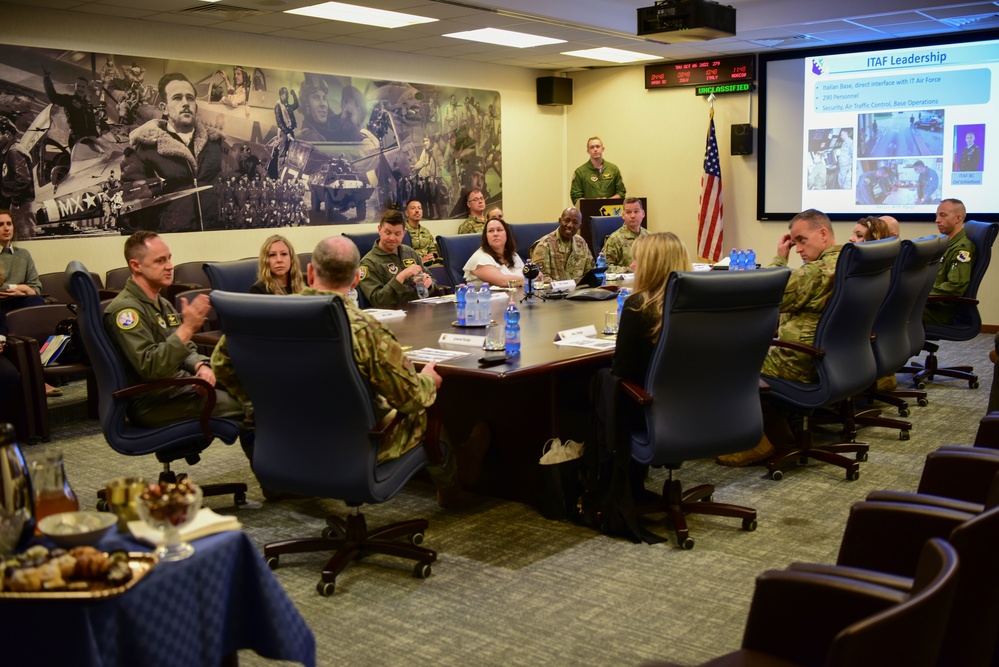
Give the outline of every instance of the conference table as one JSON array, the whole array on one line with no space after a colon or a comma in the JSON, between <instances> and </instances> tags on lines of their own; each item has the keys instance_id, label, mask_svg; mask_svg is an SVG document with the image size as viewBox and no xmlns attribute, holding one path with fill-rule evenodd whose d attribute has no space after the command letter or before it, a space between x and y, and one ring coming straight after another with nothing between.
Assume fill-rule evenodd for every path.
<instances>
[{"instance_id":1,"label":"conference table","mask_svg":"<svg viewBox=\"0 0 999 667\"><path fill-rule=\"evenodd\" d=\"M541 497L541 476L538 463L544 445L551 436L582 441L588 436L591 415L588 380L597 369L610 364L614 351L555 345L557 333L591 325L599 332L604 328L604 312L617 309L616 299L597 301L534 298L521 301L522 289L501 298L495 293L491 303L493 320L500 324L511 296L520 309L521 353L505 364L483 368L478 361L485 354L481 348L440 342L441 333L485 336L485 329L455 327L455 304L410 303L404 307L405 317L384 320L402 344L414 349L433 348L467 352L465 356L440 363L435 367L444 380L437 396L445 429L451 442L462 443L475 423L483 420L489 427L491 442L478 483L471 490L485 494L537 505Z\"/></svg>"}]
</instances>

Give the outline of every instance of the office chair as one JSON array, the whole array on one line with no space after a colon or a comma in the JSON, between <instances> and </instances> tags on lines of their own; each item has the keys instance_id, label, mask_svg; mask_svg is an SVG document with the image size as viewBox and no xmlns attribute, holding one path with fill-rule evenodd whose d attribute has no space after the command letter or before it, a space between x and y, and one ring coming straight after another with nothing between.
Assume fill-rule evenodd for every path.
<instances>
[{"instance_id":1,"label":"office chair","mask_svg":"<svg viewBox=\"0 0 999 667\"><path fill-rule=\"evenodd\" d=\"M66 291L64 271L42 274L38 276L41 286L41 293L45 298L47 303L58 303L65 304L74 303L72 296ZM100 292L105 288L99 275L95 273L90 273L91 277Z\"/></svg>"},{"instance_id":2,"label":"office chair","mask_svg":"<svg viewBox=\"0 0 999 667\"><path fill-rule=\"evenodd\" d=\"M620 381L625 395L643 408L644 419L629 432L632 459L640 465L664 466L670 471L661 496L648 503L636 503L637 514L666 513L675 529L678 543L685 550L693 547L684 514L695 513L741 518L743 530L756 530L756 510L709 501L715 489L710 483L684 491L672 473L685 461L742 451L757 446L763 434L759 372L773 336L783 292L791 271L784 268L741 273L675 272L669 278L665 293L662 327L646 377L644 389L628 381Z\"/></svg>"},{"instance_id":3,"label":"office chair","mask_svg":"<svg viewBox=\"0 0 999 667\"><path fill-rule=\"evenodd\" d=\"M851 418L850 405L846 399L864 390L876 380L876 366L871 340L871 334L875 317L888 289L891 267L901 247L898 238L870 242L847 244L843 246L838 260L832 293L819 320L812 346L773 339L773 344L803 352L811 356L818 374L818 382L806 383L765 375L761 376L771 388L767 395L802 413L803 419L794 448L780 449L766 464L772 479L778 480L783 477L783 470L798 462L806 463L808 459L816 459L845 468L847 480L859 479L859 462L866 460L868 447L865 443L849 442L813 447L809 419L814 411L828 405L839 404L847 410L840 415L846 422ZM840 454L853 452L857 456L854 461Z\"/></svg>"},{"instance_id":4,"label":"office chair","mask_svg":"<svg viewBox=\"0 0 999 667\"><path fill-rule=\"evenodd\" d=\"M865 500L884 502L913 503L944 508L976 515L999 505L999 452L975 447L953 446L943 446L927 455L916 492L889 490L877 490L869 493Z\"/></svg>"},{"instance_id":5,"label":"office chair","mask_svg":"<svg viewBox=\"0 0 999 667\"><path fill-rule=\"evenodd\" d=\"M165 379L130 385L118 350L105 329L102 306L95 286L82 263L75 261L66 266L66 286L79 305L78 319L83 340L95 375L99 398L99 417L102 431L108 444L117 452L130 456L153 454L163 465L162 480L176 477L170 470L170 463L182 458L191 466L200 460L200 452L208 447L216 437L228 444L234 443L239 435L239 424L233 420L210 417L215 403L215 393L205 381L195 377ZM126 415L127 399L142 392L165 387L192 385L205 388L206 397L200 418L155 428L146 428L131 424ZM203 485L204 496L233 494L236 504L245 503L246 485L241 483Z\"/></svg>"},{"instance_id":6,"label":"office chair","mask_svg":"<svg viewBox=\"0 0 999 667\"><path fill-rule=\"evenodd\" d=\"M209 279L204 270L204 262L197 261L181 263L175 265L173 274L174 282L182 284L191 285L190 289L205 288L210 285Z\"/></svg>"},{"instance_id":7,"label":"office chair","mask_svg":"<svg viewBox=\"0 0 999 667\"><path fill-rule=\"evenodd\" d=\"M377 423L372 405L372 389L354 362L351 330L343 302L337 296L316 296L276 299L260 295L219 292L213 298L226 333L229 353L246 391L255 406L256 433L253 468L261 484L276 491L343 500L353 511L346 519L330 514L320 536L267 544L263 552L271 567L277 567L281 554L321 551L335 552L324 567L317 589L323 596L333 594L337 576L351 561L376 552L416 561L414 572L420 578L428 576L437 553L419 546L429 523L424 519L404 521L370 531L359 508L364 503L383 503L396 495L412 476L431 461L428 449L437 446L437 428L429 425L427 442L406 452L400 458L379 464L377 458L380 441L393 423ZM276 349L284 350L281 364L259 364L260 354L269 355ZM441 461L436 450L433 461Z\"/></svg>"},{"instance_id":8,"label":"office chair","mask_svg":"<svg viewBox=\"0 0 999 667\"><path fill-rule=\"evenodd\" d=\"M128 279L131 275L130 267L126 266L108 270L105 275L104 284L106 289L113 292L118 292L123 289Z\"/></svg>"},{"instance_id":9,"label":"office chair","mask_svg":"<svg viewBox=\"0 0 999 667\"><path fill-rule=\"evenodd\" d=\"M20 443L33 444L39 440L46 441L50 440L50 430L47 401L39 355L39 346L36 340L32 338L9 335L3 348L2 355L13 365L19 376L19 389L12 400L0 406L0 422L10 422L14 427Z\"/></svg>"},{"instance_id":10,"label":"office chair","mask_svg":"<svg viewBox=\"0 0 999 667\"><path fill-rule=\"evenodd\" d=\"M511 233L514 239L516 247L516 251L525 262L530 258L530 254L534 244L543 237L558 228L558 223L543 222L545 223L524 223L510 224Z\"/></svg>"},{"instance_id":11,"label":"office chair","mask_svg":"<svg viewBox=\"0 0 999 667\"><path fill-rule=\"evenodd\" d=\"M872 332L872 343L878 378L893 375L905 366L910 357L909 320L911 313L922 313L931 285L926 283L926 272L935 272L946 246L946 235L934 235L913 240L902 240L900 253L892 268L888 292L876 315ZM922 407L928 403L925 392L914 390L878 391L876 381L867 390L849 400L854 402L861 397L895 406L900 417L907 417L909 413L906 397L914 397ZM882 426L900 429L900 439L907 440L912 426L910 422L883 416L876 409L872 415L869 411L855 414L852 421L857 426ZM855 431L848 436L856 438Z\"/></svg>"},{"instance_id":12,"label":"office chair","mask_svg":"<svg viewBox=\"0 0 999 667\"><path fill-rule=\"evenodd\" d=\"M374 245L379 240L379 234L376 230L375 232L359 233L342 233L342 235L354 242L358 249L361 257L364 257L367 253L371 251ZM406 245L412 247L412 242L411 237L405 223L404 224L404 233L402 241L402 245Z\"/></svg>"},{"instance_id":13,"label":"office chair","mask_svg":"<svg viewBox=\"0 0 999 667\"><path fill-rule=\"evenodd\" d=\"M624 225L623 216L592 216L590 219L591 228L592 250L595 258L602 251L606 237Z\"/></svg>"},{"instance_id":14,"label":"office chair","mask_svg":"<svg viewBox=\"0 0 999 667\"><path fill-rule=\"evenodd\" d=\"M741 649L704 663L701 667L884 667L889 664L910 667L936 667L946 627L941 621L950 613L958 581L959 558L953 546L940 539L931 539L921 548L916 576L909 591L905 591L852 578L803 570L767 571L758 577L745 629Z\"/></svg>"},{"instance_id":15,"label":"office chair","mask_svg":"<svg viewBox=\"0 0 999 667\"><path fill-rule=\"evenodd\" d=\"M458 234L460 235L437 236L436 240L441 253L448 279L452 288L465 282L463 267L475 251L479 249L481 241L481 236L477 234Z\"/></svg>"},{"instance_id":16,"label":"office chair","mask_svg":"<svg viewBox=\"0 0 999 667\"><path fill-rule=\"evenodd\" d=\"M956 552L961 565L951 613L938 618L936 622L946 630L938 661L939 666L985 667L991 664L999 630L999 570L995 566L996 555L999 550L999 507L973 514L922 504L866 501L853 505L845 529L836 565L808 564L792 564L790 569L848 578L909 592L918 576L921 546L930 538L946 539Z\"/></svg>"},{"instance_id":17,"label":"office chair","mask_svg":"<svg viewBox=\"0 0 999 667\"><path fill-rule=\"evenodd\" d=\"M999 223L989 223L969 220L964 223L965 233L975 246L975 254L970 283L964 295L960 297L941 295L930 295L929 302L957 303L957 312L951 324L924 323L925 339L923 347L928 353L923 366L915 365L904 369L913 373L913 383L917 389L924 389L927 380L932 381L936 375L966 380L972 390L979 387L978 377L970 366L940 367L936 354L940 346L932 341L965 341L973 339L981 332L982 321L978 308L977 292L990 263L992 247L999 231Z\"/></svg>"},{"instance_id":18,"label":"office chair","mask_svg":"<svg viewBox=\"0 0 999 667\"><path fill-rule=\"evenodd\" d=\"M252 285L257 281L258 273L258 261L255 257L245 259L223 262L212 262L204 263L203 270L206 275L213 290L241 293L247 293Z\"/></svg>"}]
</instances>

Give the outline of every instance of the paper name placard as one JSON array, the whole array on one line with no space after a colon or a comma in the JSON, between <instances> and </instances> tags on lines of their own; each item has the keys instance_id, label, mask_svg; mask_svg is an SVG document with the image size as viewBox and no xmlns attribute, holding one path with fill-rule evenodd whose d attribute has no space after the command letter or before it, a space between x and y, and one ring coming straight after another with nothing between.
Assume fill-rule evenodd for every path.
<instances>
[{"instance_id":1,"label":"paper name placard","mask_svg":"<svg viewBox=\"0 0 999 667\"><path fill-rule=\"evenodd\" d=\"M585 326L561 331L557 333L555 340L565 340L569 338L595 336L597 335L597 331L594 325L589 325Z\"/></svg>"},{"instance_id":2,"label":"paper name placard","mask_svg":"<svg viewBox=\"0 0 999 667\"><path fill-rule=\"evenodd\" d=\"M563 280L561 281L552 281L550 287L551 291L556 292L569 292L576 288L576 282L573 280Z\"/></svg>"},{"instance_id":3,"label":"paper name placard","mask_svg":"<svg viewBox=\"0 0 999 667\"><path fill-rule=\"evenodd\" d=\"M481 348L485 342L485 336L475 336L460 334L456 334L442 333L439 338L438 343L441 344L446 343L458 345L478 347Z\"/></svg>"}]
</instances>

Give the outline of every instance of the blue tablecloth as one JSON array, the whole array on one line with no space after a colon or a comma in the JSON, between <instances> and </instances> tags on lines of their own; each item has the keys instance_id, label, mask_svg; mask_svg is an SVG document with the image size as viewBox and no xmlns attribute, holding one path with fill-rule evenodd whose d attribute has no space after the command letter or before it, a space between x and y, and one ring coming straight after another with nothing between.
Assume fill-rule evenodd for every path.
<instances>
[{"instance_id":1,"label":"blue tablecloth","mask_svg":"<svg viewBox=\"0 0 999 667\"><path fill-rule=\"evenodd\" d=\"M0 600L0 662L9 666L48 665L147 667L205 666L218 667L225 656L241 649L252 649L264 657L293 661L312 667L315 663L315 639L309 627L248 538L241 532L224 532L195 541L195 555L183 561L157 564L143 580L121 596L100 600ZM113 533L96 546L104 550L150 551L149 547Z\"/></svg>"}]
</instances>

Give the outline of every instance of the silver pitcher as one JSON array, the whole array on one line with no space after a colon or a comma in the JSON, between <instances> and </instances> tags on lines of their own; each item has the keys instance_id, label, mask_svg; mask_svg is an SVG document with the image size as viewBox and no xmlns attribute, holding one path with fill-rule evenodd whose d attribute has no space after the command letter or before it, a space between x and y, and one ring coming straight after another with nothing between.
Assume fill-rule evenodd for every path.
<instances>
[{"instance_id":1,"label":"silver pitcher","mask_svg":"<svg viewBox=\"0 0 999 667\"><path fill-rule=\"evenodd\" d=\"M22 547L33 536L35 525L32 488L29 471L16 440L14 429L10 424L0 424L0 555L9 554Z\"/></svg>"}]
</instances>

